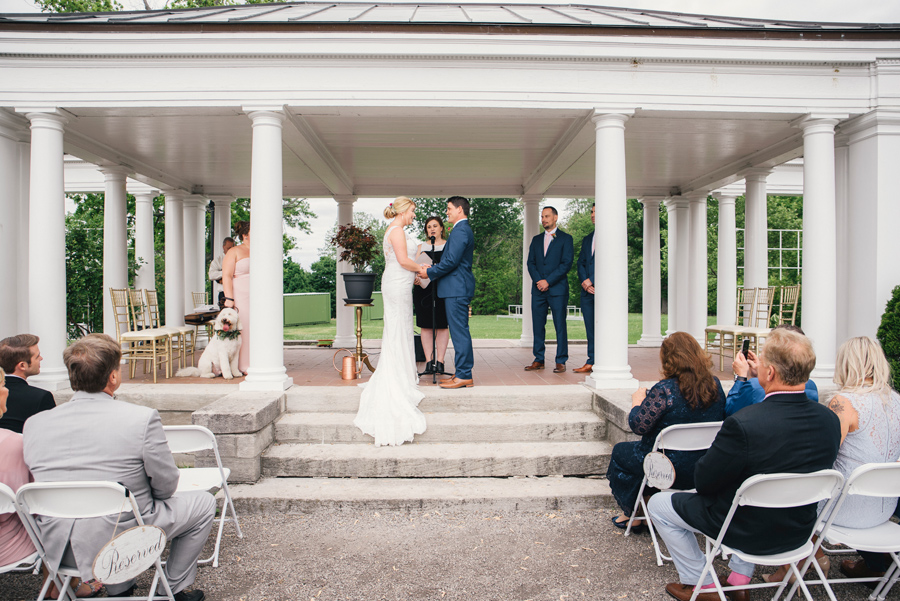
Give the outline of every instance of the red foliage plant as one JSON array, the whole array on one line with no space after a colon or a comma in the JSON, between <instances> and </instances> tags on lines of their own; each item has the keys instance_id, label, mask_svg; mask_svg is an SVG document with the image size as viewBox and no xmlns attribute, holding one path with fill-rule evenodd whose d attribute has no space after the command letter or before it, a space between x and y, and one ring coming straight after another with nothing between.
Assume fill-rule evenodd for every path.
<instances>
[{"instance_id":1,"label":"red foliage plant","mask_svg":"<svg viewBox=\"0 0 900 601\"><path fill-rule=\"evenodd\" d=\"M363 228L353 225L340 225L336 234L330 240L331 244L341 247L340 260L348 262L353 265L355 272L362 272L365 267L370 264L375 257L378 242L371 232L370 228Z\"/></svg>"}]
</instances>

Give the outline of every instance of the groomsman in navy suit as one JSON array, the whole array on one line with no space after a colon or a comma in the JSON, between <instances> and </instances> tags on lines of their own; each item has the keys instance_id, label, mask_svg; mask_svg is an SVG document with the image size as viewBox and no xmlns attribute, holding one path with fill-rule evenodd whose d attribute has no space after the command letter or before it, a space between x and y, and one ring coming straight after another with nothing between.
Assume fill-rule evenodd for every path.
<instances>
[{"instance_id":1,"label":"groomsman in navy suit","mask_svg":"<svg viewBox=\"0 0 900 601\"><path fill-rule=\"evenodd\" d=\"M418 276L436 281L438 297L444 299L450 333L455 352L454 362L455 372L454 376L440 383L441 388L460 388L473 386L472 370L474 363L471 337L468 324L469 306L474 295L475 283L472 271L474 244L474 235L468 222L469 202L466 198L455 196L448 199L446 212L448 219L454 226L449 236L439 263L429 268L421 267Z\"/></svg>"},{"instance_id":2,"label":"groomsman in navy suit","mask_svg":"<svg viewBox=\"0 0 900 601\"><path fill-rule=\"evenodd\" d=\"M545 232L534 237L531 243L527 262L528 270L533 282L531 298L534 343L533 347L534 359L533 363L525 367L526 371L544 369L545 332L548 308L552 310L553 320L556 332L557 348L554 373L561 373L566 371L565 364L568 358L566 321L569 290L567 275L572 266L574 255L572 236L557 228L558 212L554 207L546 206L541 213L541 221Z\"/></svg>"},{"instance_id":3,"label":"groomsman in navy suit","mask_svg":"<svg viewBox=\"0 0 900 601\"><path fill-rule=\"evenodd\" d=\"M591 373L594 363L594 307L595 287L593 282L595 275L595 265L594 258L596 232L592 232L583 238L577 265L577 271L582 288L580 302L587 335L587 350L588 358L587 362L583 367L574 369L575 373ZM592 225L595 223L595 207L592 205L591 216Z\"/></svg>"}]
</instances>

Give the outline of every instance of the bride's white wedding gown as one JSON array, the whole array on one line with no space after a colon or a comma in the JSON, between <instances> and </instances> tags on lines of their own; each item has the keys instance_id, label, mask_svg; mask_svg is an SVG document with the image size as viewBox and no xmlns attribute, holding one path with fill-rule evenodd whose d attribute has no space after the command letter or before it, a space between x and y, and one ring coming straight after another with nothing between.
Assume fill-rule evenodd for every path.
<instances>
[{"instance_id":1,"label":"bride's white wedding gown","mask_svg":"<svg viewBox=\"0 0 900 601\"><path fill-rule=\"evenodd\" d=\"M413 328L412 290L415 274L402 268L396 258L388 237L394 226L386 230L383 245L385 257L385 270L383 274L381 287L384 307L384 327L380 357L374 375L363 386L359 409L353 424L364 433L373 437L375 446L400 445L413 439L415 434L423 434L426 429L425 415L416 407L425 395L419 390L415 356ZM417 243L405 234L407 255L412 260L415 256Z\"/></svg>"}]
</instances>

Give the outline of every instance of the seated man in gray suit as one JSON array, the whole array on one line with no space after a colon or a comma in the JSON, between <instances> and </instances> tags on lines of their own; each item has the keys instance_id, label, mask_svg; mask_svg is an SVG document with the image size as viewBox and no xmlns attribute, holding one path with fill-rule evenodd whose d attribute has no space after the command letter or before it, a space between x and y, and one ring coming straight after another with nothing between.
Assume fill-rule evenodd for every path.
<instances>
[{"instance_id":1,"label":"seated man in gray suit","mask_svg":"<svg viewBox=\"0 0 900 601\"><path fill-rule=\"evenodd\" d=\"M113 396L121 383L121 348L110 336L92 333L65 349L64 358L74 394L70 402L36 415L26 422L24 432L24 458L37 483L77 480L102 480L122 483L134 495L145 523L163 528L171 544L165 572L177 601L200 601L205 597L201 590L185 591L194 581L199 557L210 531L216 508L213 496L203 491L175 494L180 475L167 443L158 411L116 400ZM117 515L86 519L38 518L49 565L56 570L65 556L65 564L76 564L83 579L91 579L93 559L111 537L137 525L136 521L124 514L116 527ZM134 588L133 582L107 586L108 596L130 596Z\"/></svg>"}]
</instances>

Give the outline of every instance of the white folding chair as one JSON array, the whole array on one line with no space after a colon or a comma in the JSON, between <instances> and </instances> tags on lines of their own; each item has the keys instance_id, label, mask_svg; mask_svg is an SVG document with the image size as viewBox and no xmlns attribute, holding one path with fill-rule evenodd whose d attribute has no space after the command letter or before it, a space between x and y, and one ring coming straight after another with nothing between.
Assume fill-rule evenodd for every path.
<instances>
[{"instance_id":1,"label":"white folding chair","mask_svg":"<svg viewBox=\"0 0 900 601\"><path fill-rule=\"evenodd\" d=\"M212 562L213 567L218 567L218 558L225 521L234 521L238 537L243 538L227 483L227 479L230 474L230 468L223 467L214 434L205 427L192 425L166 426L164 428L171 453L195 453L199 451L212 450L216 460L217 467L201 468L184 468L180 470L180 477L177 492L201 490L205 491L221 487L224 494L223 506L218 518L219 526L214 551L210 557L197 561L201 564ZM229 508L232 518L225 518Z\"/></svg>"},{"instance_id":2,"label":"white folding chair","mask_svg":"<svg viewBox=\"0 0 900 601\"><path fill-rule=\"evenodd\" d=\"M50 517L74 519L90 518L131 512L139 525L144 525L138 506L130 492L121 484L104 481L70 481L66 482L39 482L23 485L17 492L16 499L28 530L43 556L43 545L40 535L40 530L34 518L35 514ZM158 557L155 562L155 572L147 597L123 597L122 599L155 601L164 599L174 601L174 597ZM44 599L51 580L61 576L63 581L59 589L69 595L69 586L72 578L80 576L77 566L61 564L56 572L45 562L51 577L45 582L37 601ZM156 595L157 586L161 582L166 591L166 595ZM71 595L74 600L74 590Z\"/></svg>"},{"instance_id":3,"label":"white folding chair","mask_svg":"<svg viewBox=\"0 0 900 601\"><path fill-rule=\"evenodd\" d=\"M0 565L0 574L14 571L25 572L30 571L35 574L40 573L41 559L41 554L36 552L17 561L4 565ZM15 495L11 488L0 482L0 515L4 514L19 513Z\"/></svg>"},{"instance_id":4,"label":"white folding chair","mask_svg":"<svg viewBox=\"0 0 900 601\"><path fill-rule=\"evenodd\" d=\"M792 593L799 585L808 601L813 601L803 577L806 568L811 564L824 581L824 576L818 562L805 561L803 572L797 568L797 562L811 557L816 547L812 541L812 535L834 505L843 482L843 476L837 470L829 469L806 474L785 473L761 474L748 478L737 491L729 511L716 539L706 554L706 563L697 582L704 582L706 575L710 574L721 601L726 601L724 590L746 590L758 588L778 587L773 599L778 600L791 578L785 577L781 582L763 583L751 585L722 587L713 568L713 562L719 552L728 555L734 554L748 563L771 566L790 565L791 573L797 578ZM766 508L784 508L799 507L817 503L823 500L828 501L803 545L791 550L771 555L760 555L747 553L739 549L727 546L722 542L737 508L741 506L750 506ZM701 590L698 586L692 594L691 601L695 601Z\"/></svg>"},{"instance_id":5,"label":"white folding chair","mask_svg":"<svg viewBox=\"0 0 900 601\"><path fill-rule=\"evenodd\" d=\"M723 422L722 421L672 425L662 430L653 445L652 451L696 451L708 449L711 445L719 431ZM629 536L634 519L644 519L650 531L658 566L663 566L663 560L671 561L671 557L665 555L661 552L658 540L643 497L643 492L647 485L647 476L644 475L633 510L626 529L625 536ZM643 510L643 516L637 516L639 507Z\"/></svg>"},{"instance_id":6,"label":"white folding chair","mask_svg":"<svg viewBox=\"0 0 900 601\"><path fill-rule=\"evenodd\" d=\"M886 553L890 555L892 563L883 577L849 578L830 579L823 582L810 581L811 584L823 584L830 598L834 601L835 597L829 584L837 584L867 582L879 582L877 587L870 596L870 600L883 600L900 575L900 560L897 555L900 550L900 525L889 520L879 525L869 528L852 528L833 525L832 521L848 496L853 495L888 498L900 497L900 462L864 464L854 470L848 478L836 503L826 523L819 528L820 536L817 547L826 541L830 544L841 544L856 550ZM788 600L794 591L792 587Z\"/></svg>"}]
</instances>

